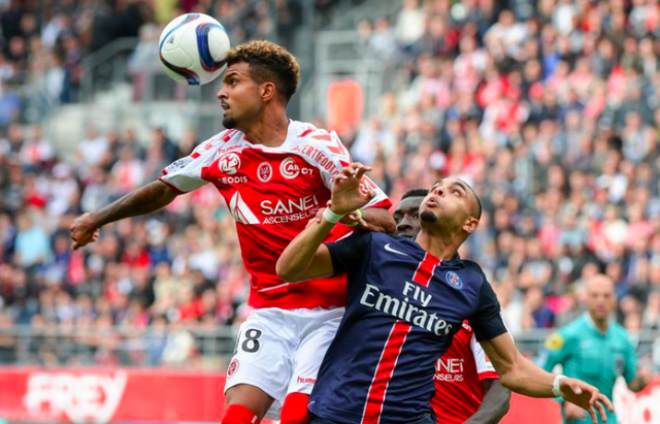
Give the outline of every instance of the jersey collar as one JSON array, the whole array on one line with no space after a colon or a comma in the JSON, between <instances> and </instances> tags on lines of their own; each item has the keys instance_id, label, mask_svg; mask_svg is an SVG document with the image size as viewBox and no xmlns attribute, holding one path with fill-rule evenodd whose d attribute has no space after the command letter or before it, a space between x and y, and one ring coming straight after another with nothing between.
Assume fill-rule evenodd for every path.
<instances>
[{"instance_id":1,"label":"jersey collar","mask_svg":"<svg viewBox=\"0 0 660 424\"><path fill-rule=\"evenodd\" d=\"M608 327L606 331L605 332L601 332L596 326L591 317L588 312L584 312L584 317L585 321L590 329L592 329L596 334L603 335L603 336L608 334L612 326L612 323L610 319L608 322Z\"/></svg>"}]
</instances>

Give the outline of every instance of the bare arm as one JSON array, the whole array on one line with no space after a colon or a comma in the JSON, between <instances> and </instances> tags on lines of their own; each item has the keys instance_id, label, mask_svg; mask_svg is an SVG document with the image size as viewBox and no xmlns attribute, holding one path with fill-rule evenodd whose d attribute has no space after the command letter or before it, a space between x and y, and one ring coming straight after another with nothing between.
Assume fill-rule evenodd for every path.
<instances>
[{"instance_id":1,"label":"bare arm","mask_svg":"<svg viewBox=\"0 0 660 424\"><path fill-rule=\"evenodd\" d=\"M321 222L314 222L310 225L290 243L280 257L276 265L276 272L279 277L288 282L296 282L303 281L314 278L318 278L332 275L334 271L329 251L327 247L322 243L334 225L323 219Z\"/></svg>"},{"instance_id":2,"label":"bare arm","mask_svg":"<svg viewBox=\"0 0 660 424\"><path fill-rule=\"evenodd\" d=\"M502 385L499 379L488 379L482 381L484 389L484 397L479 408L464 424L497 424L506 415L509 410L510 404L511 392Z\"/></svg>"},{"instance_id":3,"label":"bare arm","mask_svg":"<svg viewBox=\"0 0 660 424\"><path fill-rule=\"evenodd\" d=\"M502 385L514 392L533 397L554 397L553 390L554 375L543 370L524 357L518 350L509 334L505 333L490 340L480 342L484 350L500 375ZM606 405L608 409L613 410L611 402L594 387L577 379L564 377L560 383L561 396L566 400L575 404L588 411L594 423L597 424L596 409L600 412L602 419L606 422L606 414L601 402Z\"/></svg>"},{"instance_id":4,"label":"bare arm","mask_svg":"<svg viewBox=\"0 0 660 424\"><path fill-rule=\"evenodd\" d=\"M283 252L276 265L276 272L279 277L288 282L295 282L332 275L334 273L332 261L328 248L323 245L323 241L335 225L324 218L320 220L312 221L303 232L296 237ZM368 203L375 193L371 192L366 194L359 192L360 179L370 168L358 163L354 163L346 167L335 177L332 191L331 210L338 214L343 215L356 210Z\"/></svg>"},{"instance_id":5,"label":"bare arm","mask_svg":"<svg viewBox=\"0 0 660 424\"><path fill-rule=\"evenodd\" d=\"M378 208L368 208L363 210L363 219L366 223L366 227L363 229L387 233L394 233L396 229L396 224L391 214L386 209Z\"/></svg>"},{"instance_id":6,"label":"bare arm","mask_svg":"<svg viewBox=\"0 0 660 424\"><path fill-rule=\"evenodd\" d=\"M172 202L179 194L166 184L160 181L155 181L127 194L114 202L96 211L82 215L74 221L70 228L74 249L78 249L95 240L98 235L97 230L107 224L126 218L147 214L160 209Z\"/></svg>"}]
</instances>

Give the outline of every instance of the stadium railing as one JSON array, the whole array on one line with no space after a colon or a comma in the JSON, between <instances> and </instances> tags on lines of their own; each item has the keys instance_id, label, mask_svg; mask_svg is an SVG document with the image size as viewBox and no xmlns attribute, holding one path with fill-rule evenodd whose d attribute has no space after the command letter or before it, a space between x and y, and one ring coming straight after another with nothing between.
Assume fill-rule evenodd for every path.
<instances>
[{"instance_id":1,"label":"stadium railing","mask_svg":"<svg viewBox=\"0 0 660 424\"><path fill-rule=\"evenodd\" d=\"M103 328L50 325L38 328L28 325L16 325L0 329L0 365L88 366L93 365L110 365L126 367L193 367L203 369L218 369L226 366L233 353L237 327L230 326L200 327L180 323L162 327L131 328L118 326ZM656 371L660 371L660 332L646 330L630 335L642 361L653 364ZM526 357L537 358L542 352L545 341L553 330L533 330L514 335L516 344Z\"/></svg>"}]
</instances>

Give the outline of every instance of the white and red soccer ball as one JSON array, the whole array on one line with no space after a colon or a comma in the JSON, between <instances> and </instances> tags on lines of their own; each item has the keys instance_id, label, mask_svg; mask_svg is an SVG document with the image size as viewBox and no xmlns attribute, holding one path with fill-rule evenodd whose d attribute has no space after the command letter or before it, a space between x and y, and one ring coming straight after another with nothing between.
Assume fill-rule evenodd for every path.
<instances>
[{"instance_id":1,"label":"white and red soccer ball","mask_svg":"<svg viewBox=\"0 0 660 424\"><path fill-rule=\"evenodd\" d=\"M165 68L166 73L175 80L190 85L202 85L210 82L221 74L226 63L226 58L230 48L230 41L225 29L218 21L207 15L199 13L191 13L177 17L166 26L161 35L159 42L159 51L160 59Z\"/></svg>"}]
</instances>

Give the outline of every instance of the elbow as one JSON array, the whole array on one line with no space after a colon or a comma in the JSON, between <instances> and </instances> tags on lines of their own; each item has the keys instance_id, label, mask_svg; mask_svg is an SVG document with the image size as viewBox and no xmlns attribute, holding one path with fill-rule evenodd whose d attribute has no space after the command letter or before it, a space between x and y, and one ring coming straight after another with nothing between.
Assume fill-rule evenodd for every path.
<instances>
[{"instance_id":1,"label":"elbow","mask_svg":"<svg viewBox=\"0 0 660 424\"><path fill-rule=\"evenodd\" d=\"M516 392L520 391L520 383L518 377L514 371L508 371L508 372L500 374L500 382L504 388L508 389L508 396L510 401L511 391Z\"/></svg>"},{"instance_id":2,"label":"elbow","mask_svg":"<svg viewBox=\"0 0 660 424\"><path fill-rule=\"evenodd\" d=\"M276 264L276 274L278 277L286 282L298 282L299 273L297 272L289 266L280 258Z\"/></svg>"}]
</instances>

